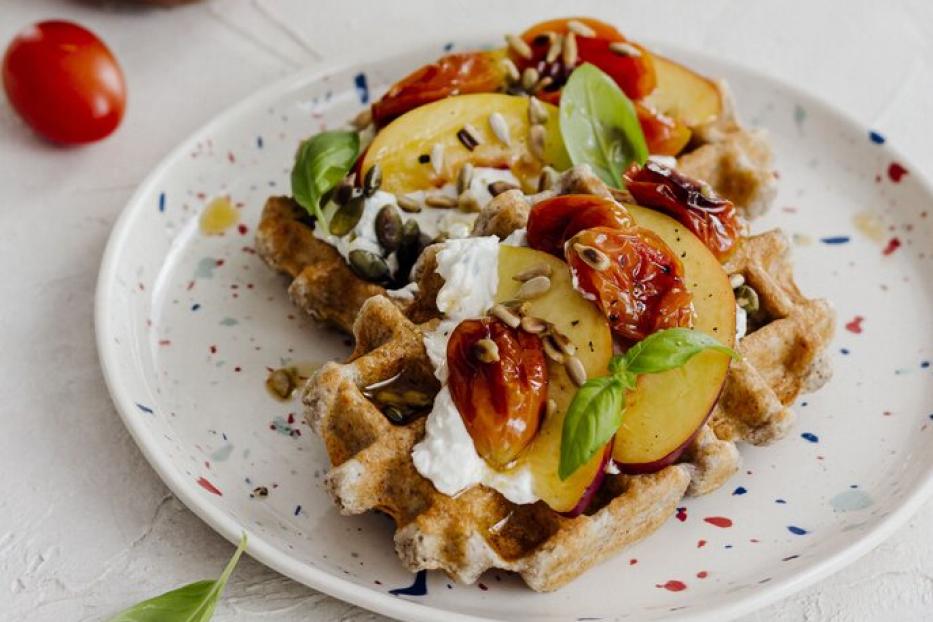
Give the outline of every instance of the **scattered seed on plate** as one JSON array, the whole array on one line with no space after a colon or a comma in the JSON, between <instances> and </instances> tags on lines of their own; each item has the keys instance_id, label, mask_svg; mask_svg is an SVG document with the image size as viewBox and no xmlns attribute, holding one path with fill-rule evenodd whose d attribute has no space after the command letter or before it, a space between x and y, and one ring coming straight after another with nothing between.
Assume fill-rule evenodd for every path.
<instances>
[{"instance_id":1,"label":"scattered seed on plate","mask_svg":"<svg viewBox=\"0 0 933 622\"><path fill-rule=\"evenodd\" d=\"M345 204L338 208L331 218L328 226L330 233L339 237L346 235L356 227L360 220L364 209L365 198L361 193L352 198Z\"/></svg>"},{"instance_id":2,"label":"scattered seed on plate","mask_svg":"<svg viewBox=\"0 0 933 622\"><path fill-rule=\"evenodd\" d=\"M457 198L437 193L433 194L430 194L425 197L425 204L428 206L438 208L451 208L459 206Z\"/></svg>"},{"instance_id":3,"label":"scattered seed on plate","mask_svg":"<svg viewBox=\"0 0 933 622\"><path fill-rule=\"evenodd\" d=\"M578 50L577 45L576 36L572 31L567 33L563 41L562 58L564 66L569 69L575 67L578 59Z\"/></svg>"},{"instance_id":4,"label":"scattered seed on plate","mask_svg":"<svg viewBox=\"0 0 933 622\"><path fill-rule=\"evenodd\" d=\"M565 362L565 370L572 381L578 386L582 386L587 380L587 375L584 367L580 359L574 356L569 356Z\"/></svg>"},{"instance_id":5,"label":"scattered seed on plate","mask_svg":"<svg viewBox=\"0 0 933 622\"><path fill-rule=\"evenodd\" d=\"M515 185L506 181L498 180L488 184L487 188L490 194L494 197L505 192L519 188Z\"/></svg>"},{"instance_id":6,"label":"scattered seed on plate","mask_svg":"<svg viewBox=\"0 0 933 622\"><path fill-rule=\"evenodd\" d=\"M504 323L511 328L517 328L521 322L521 318L502 304L496 304L491 309L489 313Z\"/></svg>"},{"instance_id":7,"label":"scattered seed on plate","mask_svg":"<svg viewBox=\"0 0 933 622\"><path fill-rule=\"evenodd\" d=\"M508 125L501 113L497 112L494 112L489 115L489 124L492 131L499 141L501 142L506 146L511 146L511 140Z\"/></svg>"},{"instance_id":8,"label":"scattered seed on plate","mask_svg":"<svg viewBox=\"0 0 933 622\"><path fill-rule=\"evenodd\" d=\"M525 41L516 35L510 33L504 36L510 49L523 58L527 60L531 60L533 55L531 49Z\"/></svg>"},{"instance_id":9,"label":"scattered seed on plate","mask_svg":"<svg viewBox=\"0 0 933 622\"><path fill-rule=\"evenodd\" d=\"M532 124L544 124L548 119L548 112L543 103L536 97L530 97L529 100L528 114L529 122Z\"/></svg>"},{"instance_id":10,"label":"scattered seed on plate","mask_svg":"<svg viewBox=\"0 0 933 622\"><path fill-rule=\"evenodd\" d=\"M520 282L525 282L537 276L545 276L550 277L552 274L552 268L546 263L541 263L532 266L513 276L513 279Z\"/></svg>"},{"instance_id":11,"label":"scattered seed on plate","mask_svg":"<svg viewBox=\"0 0 933 622\"><path fill-rule=\"evenodd\" d=\"M382 174L381 167L378 162L371 166L364 176L363 185L363 192L366 197L371 197L380 187L382 180Z\"/></svg>"},{"instance_id":12,"label":"scattered seed on plate","mask_svg":"<svg viewBox=\"0 0 933 622\"><path fill-rule=\"evenodd\" d=\"M563 44L563 37L560 35L555 35L552 39L545 58L546 63L550 64L555 62L561 53Z\"/></svg>"},{"instance_id":13,"label":"scattered seed on plate","mask_svg":"<svg viewBox=\"0 0 933 622\"><path fill-rule=\"evenodd\" d=\"M406 195L396 195L397 203L400 208L405 212L414 213L420 212L422 208L419 202L415 199Z\"/></svg>"},{"instance_id":14,"label":"scattered seed on plate","mask_svg":"<svg viewBox=\"0 0 933 622\"><path fill-rule=\"evenodd\" d=\"M545 150L546 130L543 125L531 125L529 132L530 140L529 145L531 153L540 160L545 160Z\"/></svg>"},{"instance_id":15,"label":"scattered seed on plate","mask_svg":"<svg viewBox=\"0 0 933 622\"><path fill-rule=\"evenodd\" d=\"M506 58L502 60L502 65L506 72L507 77L510 82L518 82L520 79L520 73L516 65L511 59Z\"/></svg>"},{"instance_id":16,"label":"scattered seed on plate","mask_svg":"<svg viewBox=\"0 0 933 622\"><path fill-rule=\"evenodd\" d=\"M547 322L540 318L532 316L526 316L521 319L520 327L526 332L534 334L539 334L544 332L548 327Z\"/></svg>"},{"instance_id":17,"label":"scattered seed on plate","mask_svg":"<svg viewBox=\"0 0 933 622\"><path fill-rule=\"evenodd\" d=\"M521 80L522 86L526 91L531 91L539 79L540 75L538 71L533 67L528 67L523 71Z\"/></svg>"},{"instance_id":18,"label":"scattered seed on plate","mask_svg":"<svg viewBox=\"0 0 933 622\"><path fill-rule=\"evenodd\" d=\"M497 344L491 339L485 338L477 341L474 345L473 351L475 356L480 362L487 363L491 363L498 362L500 359L499 350Z\"/></svg>"},{"instance_id":19,"label":"scattered seed on plate","mask_svg":"<svg viewBox=\"0 0 933 622\"><path fill-rule=\"evenodd\" d=\"M516 294L516 298L520 300L529 300L540 297L548 292L551 286L551 282L549 277L542 275L531 278L522 284Z\"/></svg>"},{"instance_id":20,"label":"scattered seed on plate","mask_svg":"<svg viewBox=\"0 0 933 622\"><path fill-rule=\"evenodd\" d=\"M609 257L605 253L594 247L577 243L573 243L573 249L584 262L593 269L601 272L607 270L611 264Z\"/></svg>"},{"instance_id":21,"label":"scattered seed on plate","mask_svg":"<svg viewBox=\"0 0 933 622\"><path fill-rule=\"evenodd\" d=\"M591 27L578 20L569 20L566 25L570 31L582 37L596 37L596 32Z\"/></svg>"},{"instance_id":22,"label":"scattered seed on plate","mask_svg":"<svg viewBox=\"0 0 933 622\"><path fill-rule=\"evenodd\" d=\"M372 124L373 120L372 113L370 108L366 108L355 116L351 123L356 129L361 130Z\"/></svg>"},{"instance_id":23,"label":"scattered seed on plate","mask_svg":"<svg viewBox=\"0 0 933 622\"><path fill-rule=\"evenodd\" d=\"M641 56L641 52L637 47L625 42L612 42L609 46L610 51L618 55L628 57L637 58Z\"/></svg>"},{"instance_id":24,"label":"scattered seed on plate","mask_svg":"<svg viewBox=\"0 0 933 622\"><path fill-rule=\"evenodd\" d=\"M458 174L457 189L459 195L470 187L474 173L474 165L467 161L461 168Z\"/></svg>"},{"instance_id":25,"label":"scattered seed on plate","mask_svg":"<svg viewBox=\"0 0 933 622\"><path fill-rule=\"evenodd\" d=\"M440 175L444 166L444 145L441 143L435 143L431 150L430 157L430 161L435 174Z\"/></svg>"}]
</instances>

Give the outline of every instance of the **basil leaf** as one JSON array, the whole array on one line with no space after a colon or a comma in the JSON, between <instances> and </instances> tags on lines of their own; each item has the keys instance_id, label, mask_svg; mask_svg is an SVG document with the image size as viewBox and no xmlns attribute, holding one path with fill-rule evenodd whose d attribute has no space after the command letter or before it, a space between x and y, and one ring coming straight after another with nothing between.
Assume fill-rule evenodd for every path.
<instances>
[{"instance_id":1,"label":"basil leaf","mask_svg":"<svg viewBox=\"0 0 933 622\"><path fill-rule=\"evenodd\" d=\"M613 375L590 379L578 389L568 409L563 423L560 458L558 473L561 480L565 480L594 456L613 436L621 424L625 398L625 386L621 379Z\"/></svg>"},{"instance_id":2,"label":"basil leaf","mask_svg":"<svg viewBox=\"0 0 933 622\"><path fill-rule=\"evenodd\" d=\"M589 164L597 175L606 183L617 188L623 188L622 173L633 161L641 165L647 160L648 151L634 105L610 77L592 64L583 64L574 70L562 91L559 110L561 135L567 151L573 164Z\"/></svg>"},{"instance_id":3,"label":"basil leaf","mask_svg":"<svg viewBox=\"0 0 933 622\"><path fill-rule=\"evenodd\" d=\"M109 622L207 622L212 617L218 601L234 568L246 547L247 539L245 532L241 538L238 548L217 580L203 580L192 583L139 603L112 617Z\"/></svg>"},{"instance_id":4,"label":"basil leaf","mask_svg":"<svg viewBox=\"0 0 933 622\"><path fill-rule=\"evenodd\" d=\"M625 369L633 374L658 373L682 366L691 358L702 351L712 349L729 355L736 360L740 356L733 350L721 344L715 339L704 333L684 328L674 328L656 332L637 343L625 353Z\"/></svg>"},{"instance_id":5,"label":"basil leaf","mask_svg":"<svg viewBox=\"0 0 933 622\"><path fill-rule=\"evenodd\" d=\"M318 134L303 142L299 148L291 175L292 193L296 201L317 219L318 224L328 233L328 226L320 205L321 198L344 178L352 167L358 155L360 143L358 134L353 131L327 131Z\"/></svg>"}]
</instances>

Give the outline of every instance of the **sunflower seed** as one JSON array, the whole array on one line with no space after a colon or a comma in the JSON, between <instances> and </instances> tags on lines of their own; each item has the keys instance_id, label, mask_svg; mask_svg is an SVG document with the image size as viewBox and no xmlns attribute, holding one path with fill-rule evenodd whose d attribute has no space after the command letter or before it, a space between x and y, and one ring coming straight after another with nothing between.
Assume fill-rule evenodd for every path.
<instances>
[{"instance_id":1,"label":"sunflower seed","mask_svg":"<svg viewBox=\"0 0 933 622\"><path fill-rule=\"evenodd\" d=\"M513 279L520 282L525 282L537 276L545 276L550 277L552 273L551 266L546 263L541 263L532 266L513 276Z\"/></svg>"},{"instance_id":2,"label":"sunflower seed","mask_svg":"<svg viewBox=\"0 0 933 622\"><path fill-rule=\"evenodd\" d=\"M537 97L529 97L528 117L529 121L532 125L545 123L548 119L548 112L543 103Z\"/></svg>"},{"instance_id":3,"label":"sunflower seed","mask_svg":"<svg viewBox=\"0 0 933 622\"><path fill-rule=\"evenodd\" d=\"M501 304L496 304L491 309L489 313L504 323L511 328L517 328L521 322L521 318L517 315Z\"/></svg>"},{"instance_id":4,"label":"sunflower seed","mask_svg":"<svg viewBox=\"0 0 933 622\"><path fill-rule=\"evenodd\" d=\"M551 85L554 81L552 77L548 76L544 76L532 87L531 92L536 93L546 88Z\"/></svg>"},{"instance_id":5,"label":"sunflower seed","mask_svg":"<svg viewBox=\"0 0 933 622\"><path fill-rule=\"evenodd\" d=\"M382 175L381 166L376 162L365 174L363 182L363 192L366 197L371 197L380 187L382 180Z\"/></svg>"},{"instance_id":6,"label":"sunflower seed","mask_svg":"<svg viewBox=\"0 0 933 622\"><path fill-rule=\"evenodd\" d=\"M548 323L544 320L540 318L532 316L526 316L521 319L520 327L526 332L534 334L539 334L544 332L548 327Z\"/></svg>"},{"instance_id":7,"label":"sunflower seed","mask_svg":"<svg viewBox=\"0 0 933 622\"><path fill-rule=\"evenodd\" d=\"M533 67L528 67L523 71L521 81L523 89L530 92L539 79L540 75L538 71Z\"/></svg>"},{"instance_id":8,"label":"sunflower seed","mask_svg":"<svg viewBox=\"0 0 933 622\"><path fill-rule=\"evenodd\" d=\"M440 175L444 167L444 145L441 143L435 143L432 148L430 155L430 162L435 173L435 174Z\"/></svg>"},{"instance_id":9,"label":"sunflower seed","mask_svg":"<svg viewBox=\"0 0 933 622\"><path fill-rule=\"evenodd\" d=\"M381 246L387 253L391 253L397 250L401 244L403 223L397 209L391 205L385 205L377 214L375 221L375 229L377 238Z\"/></svg>"},{"instance_id":10,"label":"sunflower seed","mask_svg":"<svg viewBox=\"0 0 933 622\"><path fill-rule=\"evenodd\" d=\"M551 282L549 277L541 275L532 278L522 284L516 294L516 298L520 300L529 300L537 298L548 292L551 286Z\"/></svg>"},{"instance_id":11,"label":"sunflower seed","mask_svg":"<svg viewBox=\"0 0 933 622\"><path fill-rule=\"evenodd\" d=\"M466 162L461 168L458 175L457 188L458 194L462 193L470 187L473 177L474 171L474 167L470 162Z\"/></svg>"},{"instance_id":12,"label":"sunflower seed","mask_svg":"<svg viewBox=\"0 0 933 622\"><path fill-rule=\"evenodd\" d=\"M596 248L578 243L573 243L573 249L584 262L593 269L601 272L607 270L611 265L609 257L604 253Z\"/></svg>"},{"instance_id":13,"label":"sunflower seed","mask_svg":"<svg viewBox=\"0 0 933 622\"><path fill-rule=\"evenodd\" d=\"M576 348L569 338L565 335L558 331L555 327L551 326L549 333L549 337L553 340L555 344L562 352L568 356L572 356L576 354Z\"/></svg>"},{"instance_id":14,"label":"sunflower seed","mask_svg":"<svg viewBox=\"0 0 933 622\"><path fill-rule=\"evenodd\" d=\"M507 146L511 146L510 132L509 131L508 125L501 113L497 112L494 112L489 115L489 124L492 131L500 142Z\"/></svg>"},{"instance_id":15,"label":"sunflower seed","mask_svg":"<svg viewBox=\"0 0 933 622\"><path fill-rule=\"evenodd\" d=\"M425 204L428 206L438 208L451 208L459 206L456 198L437 193L433 194L430 194L425 197Z\"/></svg>"},{"instance_id":16,"label":"sunflower seed","mask_svg":"<svg viewBox=\"0 0 933 622\"><path fill-rule=\"evenodd\" d=\"M491 339L485 338L477 341L473 347L473 354L480 362L487 363L491 363L498 362L500 359L498 345Z\"/></svg>"},{"instance_id":17,"label":"sunflower seed","mask_svg":"<svg viewBox=\"0 0 933 622\"><path fill-rule=\"evenodd\" d=\"M388 277L389 273L389 269L387 264L383 258L372 252L360 249L351 250L348 256L348 261L351 268L360 277L372 282L381 281Z\"/></svg>"},{"instance_id":18,"label":"sunflower seed","mask_svg":"<svg viewBox=\"0 0 933 622\"><path fill-rule=\"evenodd\" d=\"M532 51L528 44L522 39L516 35L512 34L507 34L505 38L509 48L521 57L527 60L531 60L532 56Z\"/></svg>"},{"instance_id":19,"label":"sunflower seed","mask_svg":"<svg viewBox=\"0 0 933 622\"><path fill-rule=\"evenodd\" d=\"M458 195L457 202L458 200L458 207L461 211L469 213L477 213L482 211L482 206L471 190L467 189Z\"/></svg>"},{"instance_id":20,"label":"sunflower seed","mask_svg":"<svg viewBox=\"0 0 933 622\"><path fill-rule=\"evenodd\" d=\"M641 52L637 47L625 42L612 42L609 46L610 51L620 56L636 58L641 57Z\"/></svg>"},{"instance_id":21,"label":"sunflower seed","mask_svg":"<svg viewBox=\"0 0 933 622\"><path fill-rule=\"evenodd\" d=\"M578 58L578 52L576 36L573 32L568 32L564 39L562 53L562 60L564 65L568 70L573 68L577 64Z\"/></svg>"},{"instance_id":22,"label":"sunflower seed","mask_svg":"<svg viewBox=\"0 0 933 622\"><path fill-rule=\"evenodd\" d=\"M745 284L745 277L740 273L734 273L729 276L730 285L734 291L735 290Z\"/></svg>"},{"instance_id":23,"label":"sunflower seed","mask_svg":"<svg viewBox=\"0 0 933 622\"><path fill-rule=\"evenodd\" d=\"M560 35L555 35L552 39L545 58L546 63L549 64L554 63L561 54L563 43L563 37Z\"/></svg>"},{"instance_id":24,"label":"sunflower seed","mask_svg":"<svg viewBox=\"0 0 933 622\"><path fill-rule=\"evenodd\" d=\"M507 77L510 82L518 82L521 76L517 67L511 59L506 58L502 60L502 65L506 72Z\"/></svg>"},{"instance_id":25,"label":"sunflower seed","mask_svg":"<svg viewBox=\"0 0 933 622\"><path fill-rule=\"evenodd\" d=\"M457 137L460 141L469 151L473 151L481 142L481 141L475 128L469 124L465 124L457 133Z\"/></svg>"},{"instance_id":26,"label":"sunflower seed","mask_svg":"<svg viewBox=\"0 0 933 622\"><path fill-rule=\"evenodd\" d=\"M542 340L543 349L548 358L560 364L564 363L566 359L565 355L557 348L549 336L545 336Z\"/></svg>"},{"instance_id":27,"label":"sunflower seed","mask_svg":"<svg viewBox=\"0 0 933 622\"><path fill-rule=\"evenodd\" d=\"M572 381L578 386L582 386L587 380L587 376L586 371L580 359L574 356L570 356L565 363L565 370Z\"/></svg>"},{"instance_id":28,"label":"sunflower seed","mask_svg":"<svg viewBox=\"0 0 933 622\"><path fill-rule=\"evenodd\" d=\"M557 404L556 400L552 399L548 399L546 403L546 417L550 417L554 415L557 411Z\"/></svg>"},{"instance_id":29,"label":"sunflower seed","mask_svg":"<svg viewBox=\"0 0 933 622\"><path fill-rule=\"evenodd\" d=\"M490 194L494 197L507 191L519 188L516 185L505 181L499 180L500 181L495 181L488 184L487 188Z\"/></svg>"},{"instance_id":30,"label":"sunflower seed","mask_svg":"<svg viewBox=\"0 0 933 622\"><path fill-rule=\"evenodd\" d=\"M406 195L396 195L398 205L404 212L415 213L420 212L422 208L418 201L415 199Z\"/></svg>"},{"instance_id":31,"label":"sunflower seed","mask_svg":"<svg viewBox=\"0 0 933 622\"><path fill-rule=\"evenodd\" d=\"M331 234L341 237L347 234L354 229L360 220L364 209L365 199L361 194L354 197L336 211L328 224L329 229Z\"/></svg>"},{"instance_id":32,"label":"sunflower seed","mask_svg":"<svg viewBox=\"0 0 933 622\"><path fill-rule=\"evenodd\" d=\"M542 168L538 184L538 192L543 192L552 189L558 183L559 177L559 173L553 168L549 166L546 166Z\"/></svg>"},{"instance_id":33,"label":"sunflower seed","mask_svg":"<svg viewBox=\"0 0 933 622\"><path fill-rule=\"evenodd\" d=\"M529 131L529 135L530 139L529 146L531 152L538 160L544 160L545 154L546 128L542 125L532 125Z\"/></svg>"},{"instance_id":34,"label":"sunflower seed","mask_svg":"<svg viewBox=\"0 0 933 622\"><path fill-rule=\"evenodd\" d=\"M569 20L566 25L570 31L582 37L596 37L596 32L591 27L577 20Z\"/></svg>"},{"instance_id":35,"label":"sunflower seed","mask_svg":"<svg viewBox=\"0 0 933 622\"><path fill-rule=\"evenodd\" d=\"M373 120L371 108L366 108L355 116L351 123L357 130L361 130L372 124Z\"/></svg>"}]
</instances>

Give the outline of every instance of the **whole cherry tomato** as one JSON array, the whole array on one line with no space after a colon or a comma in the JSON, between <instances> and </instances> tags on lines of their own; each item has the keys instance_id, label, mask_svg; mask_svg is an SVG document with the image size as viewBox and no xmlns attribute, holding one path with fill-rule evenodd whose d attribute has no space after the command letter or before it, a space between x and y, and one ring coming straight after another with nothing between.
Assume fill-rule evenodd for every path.
<instances>
[{"instance_id":1,"label":"whole cherry tomato","mask_svg":"<svg viewBox=\"0 0 933 622\"><path fill-rule=\"evenodd\" d=\"M667 245L651 231L638 227L623 229L597 227L584 230L572 238L566 246L566 259L576 280L577 288L586 296L594 300L606 316L613 331L623 338L637 341L658 330L667 328L691 326L693 313L692 297L685 285L682 264Z\"/></svg>"},{"instance_id":2,"label":"whole cherry tomato","mask_svg":"<svg viewBox=\"0 0 933 622\"><path fill-rule=\"evenodd\" d=\"M15 110L36 132L51 141L63 144L76 144L98 140L112 133L119 124L124 112L126 93L123 75L116 59L100 39L88 30L74 23L63 21L44 21L29 27L18 34L6 50L2 69L4 89Z\"/></svg>"},{"instance_id":3,"label":"whole cherry tomato","mask_svg":"<svg viewBox=\"0 0 933 622\"><path fill-rule=\"evenodd\" d=\"M423 66L393 85L381 99L372 105L373 120L377 126L381 126L404 113L417 107L449 96L474 93L495 92L501 87L504 81L504 71L497 55L493 53L477 52L451 54L442 57L434 63Z\"/></svg>"},{"instance_id":4,"label":"whole cherry tomato","mask_svg":"<svg viewBox=\"0 0 933 622\"><path fill-rule=\"evenodd\" d=\"M691 131L682 120L676 119L651 108L640 102L634 102L639 122L650 154L676 156L686 147L692 135Z\"/></svg>"},{"instance_id":5,"label":"whole cherry tomato","mask_svg":"<svg viewBox=\"0 0 933 622\"><path fill-rule=\"evenodd\" d=\"M504 467L517 456L536 434L545 409L548 381L547 363L540 337L512 327L492 318L462 321L451 334L447 350L450 393L479 454L494 467Z\"/></svg>"},{"instance_id":6,"label":"whole cherry tomato","mask_svg":"<svg viewBox=\"0 0 933 622\"><path fill-rule=\"evenodd\" d=\"M651 55L644 47L629 41L613 26L592 18L577 17L549 20L536 24L520 35L532 50L532 59L525 59L512 51L511 57L521 71L530 66L535 68L542 77L547 76L552 79L551 84L537 94L544 100L554 103L559 99L559 90L576 66L583 63L591 63L609 75L629 98L636 100L648 95L656 87L656 77ZM593 36L575 35L577 52L575 61L569 66L565 64L563 56L559 55L551 62L547 62L547 54L551 44L551 37L555 35L565 36L569 31L568 24L571 20L580 22L593 31ZM621 47L613 44L626 44Z\"/></svg>"},{"instance_id":7,"label":"whole cherry tomato","mask_svg":"<svg viewBox=\"0 0 933 622\"><path fill-rule=\"evenodd\" d=\"M614 200L593 195L561 195L546 199L534 205L530 211L527 223L527 239L530 247L560 257L564 257L564 245L566 241L582 230L601 226L622 229L632 226L633 222L625 208Z\"/></svg>"},{"instance_id":8,"label":"whole cherry tomato","mask_svg":"<svg viewBox=\"0 0 933 622\"><path fill-rule=\"evenodd\" d=\"M687 227L722 261L734 250L741 228L734 205L729 201L720 197L706 184L688 177L672 169L649 160L642 168L635 165L625 173L626 187L638 204L665 212Z\"/></svg>"}]
</instances>

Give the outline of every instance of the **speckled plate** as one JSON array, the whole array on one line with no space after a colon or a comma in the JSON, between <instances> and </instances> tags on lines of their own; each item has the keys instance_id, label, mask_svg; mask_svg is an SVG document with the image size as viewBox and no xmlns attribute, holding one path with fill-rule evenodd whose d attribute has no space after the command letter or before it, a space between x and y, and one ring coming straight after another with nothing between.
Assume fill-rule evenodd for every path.
<instances>
[{"instance_id":1,"label":"speckled plate","mask_svg":"<svg viewBox=\"0 0 933 622\"><path fill-rule=\"evenodd\" d=\"M289 361L308 363L342 356L349 351L344 338L304 319L287 301L284 281L267 268L253 251L253 234L266 196L288 192L292 156L300 139L323 128L342 124L390 82L441 53L440 46L395 58L315 68L266 89L216 118L173 151L138 189L112 233L98 280L96 326L102 365L117 408L149 462L183 502L231 542L247 530L250 555L294 579L345 600L400 618L415 620L540 619L658 619L723 620L765 605L843 566L879 543L917 508L933 487L933 396L931 392L933 273L933 189L877 133L793 88L746 69L695 54L670 52L674 57L730 82L746 122L770 129L781 178L781 192L768 218L754 223L756 231L779 225L794 237L798 280L805 292L834 300L840 325L831 348L836 376L820 393L802 397L795 406L800 419L786 439L770 447L741 447L745 466L723 488L707 496L688 500L658 532L554 594L535 594L506 573L487 573L476 586L455 585L439 572L414 576L402 569L393 551L391 523L384 516L341 517L320 484L328 461L320 443L300 417L297 404L277 402L263 389L268 370ZM239 224L220 236L203 236L198 227L199 212L215 197L229 197L239 213ZM269 491L264 497L251 494L262 485Z\"/></svg>"}]
</instances>

